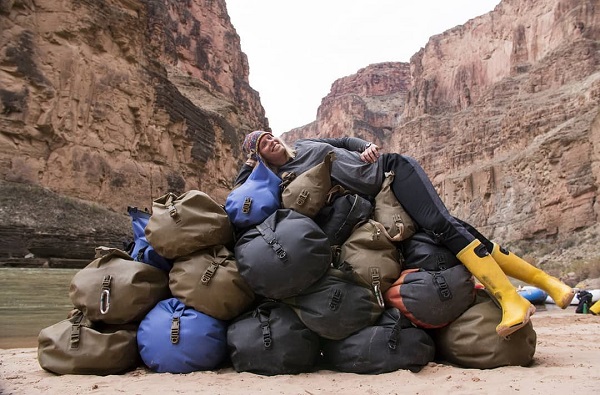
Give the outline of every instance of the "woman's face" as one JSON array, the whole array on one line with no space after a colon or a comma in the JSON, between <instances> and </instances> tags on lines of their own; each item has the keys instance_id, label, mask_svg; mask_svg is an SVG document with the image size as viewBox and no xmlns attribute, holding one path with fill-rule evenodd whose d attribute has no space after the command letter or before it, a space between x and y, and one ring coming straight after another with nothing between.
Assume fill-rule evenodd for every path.
<instances>
[{"instance_id":1,"label":"woman's face","mask_svg":"<svg viewBox=\"0 0 600 395\"><path fill-rule=\"evenodd\" d=\"M264 160L270 164L278 166L283 165L287 160L287 154L285 148L281 143L278 137L276 137L270 134L267 134L260 139L258 146L258 151L260 155Z\"/></svg>"}]
</instances>

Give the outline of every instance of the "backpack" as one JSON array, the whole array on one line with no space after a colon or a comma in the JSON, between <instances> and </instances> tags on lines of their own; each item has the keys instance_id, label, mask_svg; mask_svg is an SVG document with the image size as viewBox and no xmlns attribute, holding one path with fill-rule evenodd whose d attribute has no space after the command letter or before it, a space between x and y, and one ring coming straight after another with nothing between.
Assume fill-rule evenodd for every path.
<instances>
[{"instance_id":1,"label":"backpack","mask_svg":"<svg viewBox=\"0 0 600 395\"><path fill-rule=\"evenodd\" d=\"M381 307L384 307L383 295L399 277L402 269L399 259L397 248L390 238L382 224L372 220L368 220L356 228L341 247L339 257L334 258L334 265L339 268L343 265L354 272L358 281L363 285L370 288L376 297Z\"/></svg>"},{"instance_id":2,"label":"backpack","mask_svg":"<svg viewBox=\"0 0 600 395\"><path fill-rule=\"evenodd\" d=\"M331 369L343 372L365 374L377 374L391 372L400 369L407 369L414 373L418 372L435 358L435 345L433 340L425 330L416 327L395 308L388 308L383 313L375 325L364 328L341 340L323 340L322 349L324 361Z\"/></svg>"},{"instance_id":3,"label":"backpack","mask_svg":"<svg viewBox=\"0 0 600 395\"><path fill-rule=\"evenodd\" d=\"M324 206L327 200L328 193L332 187L331 176L331 170L332 162L335 158L335 154L332 150L325 157L322 163L297 176L293 173L286 173L283 177L282 204L283 208L292 209L313 219Z\"/></svg>"},{"instance_id":4,"label":"backpack","mask_svg":"<svg viewBox=\"0 0 600 395\"><path fill-rule=\"evenodd\" d=\"M153 201L152 214L145 229L145 234L149 243L154 247L159 254L166 258L171 259L187 255L195 251L212 246L229 244L233 239L233 230L225 209L202 191L191 190L178 197L172 193L168 193Z\"/></svg>"},{"instance_id":5,"label":"backpack","mask_svg":"<svg viewBox=\"0 0 600 395\"><path fill-rule=\"evenodd\" d=\"M227 354L226 336L227 326L225 322L199 312L187 306L175 298L169 298L158 303L140 323L137 334L138 347L141 358L148 368L156 372L187 373L195 371L214 369L222 363Z\"/></svg>"},{"instance_id":6,"label":"backpack","mask_svg":"<svg viewBox=\"0 0 600 395\"><path fill-rule=\"evenodd\" d=\"M132 220L134 240L127 249L127 253L132 256L134 260L152 265L153 266L166 272L169 272L173 264L172 260L167 259L158 254L149 243L145 236L145 229L148 223L150 217L150 213L138 210L136 207L128 207L127 210Z\"/></svg>"},{"instance_id":7,"label":"backpack","mask_svg":"<svg viewBox=\"0 0 600 395\"><path fill-rule=\"evenodd\" d=\"M164 271L150 265L132 260L131 256L121 250L99 246L96 250L96 259L75 274L70 282L69 296L71 301L76 308L82 311L87 318L93 321L101 321L108 324L120 324L138 322L154 307L157 302L169 296L168 277Z\"/></svg>"},{"instance_id":8,"label":"backpack","mask_svg":"<svg viewBox=\"0 0 600 395\"><path fill-rule=\"evenodd\" d=\"M232 190L226 198L225 209L230 220L237 228L244 229L262 222L275 211L280 208L281 203L280 192L280 187L281 179L274 173L258 158L257 165L243 184Z\"/></svg>"},{"instance_id":9,"label":"backpack","mask_svg":"<svg viewBox=\"0 0 600 395\"><path fill-rule=\"evenodd\" d=\"M373 215L373 219L383 225L394 242L405 240L414 234L416 230L416 226L414 222L399 202L391 189L391 185L395 176L394 171L386 173L380 192L376 195Z\"/></svg>"},{"instance_id":10,"label":"backpack","mask_svg":"<svg viewBox=\"0 0 600 395\"><path fill-rule=\"evenodd\" d=\"M136 335L137 327L133 325L107 325L100 322L91 322L81 311L77 311L71 317L41 330L38 337L38 362L43 369L58 374L77 374L106 375L119 374L135 368L139 363L139 355L137 350Z\"/></svg>"},{"instance_id":11,"label":"backpack","mask_svg":"<svg viewBox=\"0 0 600 395\"><path fill-rule=\"evenodd\" d=\"M192 307L198 311L218 319L227 320L234 318L245 311L254 300L254 292L238 272L237 264L234 255L224 246L216 246L195 252L187 256L177 259L169 275L169 285L172 295L176 297L186 305Z\"/></svg>"},{"instance_id":12,"label":"backpack","mask_svg":"<svg viewBox=\"0 0 600 395\"><path fill-rule=\"evenodd\" d=\"M312 371L320 355L319 339L317 335L306 327L300 320L293 310L281 302L266 300L252 310L235 319L230 325L227 331L227 339L230 359L236 372L250 372L263 375L294 374Z\"/></svg>"},{"instance_id":13,"label":"backpack","mask_svg":"<svg viewBox=\"0 0 600 395\"><path fill-rule=\"evenodd\" d=\"M315 221L327 236L332 246L338 246L343 244L350 236L357 225L369 219L373 210L373 206L370 201L357 194L348 193L347 191L342 191L340 195L336 196L339 190L344 189L337 185L330 191L327 205L321 209L315 218Z\"/></svg>"},{"instance_id":14,"label":"backpack","mask_svg":"<svg viewBox=\"0 0 600 395\"><path fill-rule=\"evenodd\" d=\"M280 299L292 296L302 291L315 282L327 271L331 260L331 254L329 242L326 236L313 220L291 209L279 209L260 224L244 233L237 242L234 250L238 263L238 269L240 274L257 294L274 299Z\"/></svg>"},{"instance_id":15,"label":"backpack","mask_svg":"<svg viewBox=\"0 0 600 395\"><path fill-rule=\"evenodd\" d=\"M455 320L445 327L431 331L436 347L438 358L465 368L488 369L504 366L528 366L532 361L535 353L537 336L531 321L507 338L499 337L496 331L496 327L502 318L502 310L490 296L483 290L478 290L474 304Z\"/></svg>"},{"instance_id":16,"label":"backpack","mask_svg":"<svg viewBox=\"0 0 600 395\"><path fill-rule=\"evenodd\" d=\"M472 275L463 265L458 265L442 271L428 271L420 269L408 269L403 271L401 275L384 295L386 303L390 306L396 307L416 325L423 328L438 328L446 325L453 321L472 305L475 295L474 283Z\"/></svg>"},{"instance_id":17,"label":"backpack","mask_svg":"<svg viewBox=\"0 0 600 395\"><path fill-rule=\"evenodd\" d=\"M331 268L321 279L300 294L282 301L292 307L306 326L323 338L337 340L342 339L359 330L376 322L383 310L370 288L356 284L353 272Z\"/></svg>"}]
</instances>

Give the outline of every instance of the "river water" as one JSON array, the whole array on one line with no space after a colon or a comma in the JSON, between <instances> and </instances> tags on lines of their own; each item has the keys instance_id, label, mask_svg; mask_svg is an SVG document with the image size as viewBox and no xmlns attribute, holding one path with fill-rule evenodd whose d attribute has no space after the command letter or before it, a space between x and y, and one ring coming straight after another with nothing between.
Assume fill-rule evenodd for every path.
<instances>
[{"instance_id":1,"label":"river water","mask_svg":"<svg viewBox=\"0 0 600 395\"><path fill-rule=\"evenodd\" d=\"M72 308L68 293L71 279L79 269L25 268L0 268L0 348L31 347L37 347L37 337L41 329L65 319Z\"/></svg>"}]
</instances>

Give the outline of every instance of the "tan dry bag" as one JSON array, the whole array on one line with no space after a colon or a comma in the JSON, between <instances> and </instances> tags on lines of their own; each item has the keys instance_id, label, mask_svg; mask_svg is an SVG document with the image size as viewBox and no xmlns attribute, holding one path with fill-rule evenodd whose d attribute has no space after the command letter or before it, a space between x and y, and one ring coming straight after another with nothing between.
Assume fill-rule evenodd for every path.
<instances>
[{"instance_id":1,"label":"tan dry bag","mask_svg":"<svg viewBox=\"0 0 600 395\"><path fill-rule=\"evenodd\" d=\"M187 306L191 307L200 312L221 320L231 320L247 310L254 300L254 294L250 287L238 272L237 262L232 252L223 246L216 246L196 252L176 260L169 274L169 285L173 296L177 298Z\"/></svg>"},{"instance_id":2,"label":"tan dry bag","mask_svg":"<svg viewBox=\"0 0 600 395\"><path fill-rule=\"evenodd\" d=\"M491 297L483 290L477 290L475 304L454 321L445 327L431 332L436 344L436 348L439 358L466 368L489 369L504 366L528 366L532 361L535 353L537 336L531 322L509 336L508 340L499 336L496 331L496 327L502 318L502 310Z\"/></svg>"},{"instance_id":3,"label":"tan dry bag","mask_svg":"<svg viewBox=\"0 0 600 395\"><path fill-rule=\"evenodd\" d=\"M121 324L141 321L148 312L161 300L169 297L168 278L167 274L162 270L145 263L135 261L125 252L114 248L98 247L96 251L96 259L75 274L70 283L69 296L74 306L85 314L87 318L93 321L99 321L109 324Z\"/></svg>"},{"instance_id":4,"label":"tan dry bag","mask_svg":"<svg viewBox=\"0 0 600 395\"><path fill-rule=\"evenodd\" d=\"M401 274L402 267L399 261L399 256L397 248L392 242L383 225L373 220L368 220L355 228L350 236L341 247L340 254L335 265L342 270L344 265L351 269L362 285L371 288L381 307L384 307L383 295L391 286Z\"/></svg>"},{"instance_id":5,"label":"tan dry bag","mask_svg":"<svg viewBox=\"0 0 600 395\"><path fill-rule=\"evenodd\" d=\"M125 326L109 325L91 322L81 311L77 311L72 317L45 328L40 331L38 338L38 362L43 369L59 374L82 374L103 375L118 374L135 368L140 362L136 338L137 332L137 326L130 324Z\"/></svg>"},{"instance_id":6,"label":"tan dry bag","mask_svg":"<svg viewBox=\"0 0 600 395\"><path fill-rule=\"evenodd\" d=\"M385 173L385 177L380 191L375 198L375 205L373 215L373 219L383 225L394 242L405 240L412 236L416 230L416 225L412 219L398 201L391 188L391 185L395 176L394 172L390 171Z\"/></svg>"},{"instance_id":7,"label":"tan dry bag","mask_svg":"<svg viewBox=\"0 0 600 395\"><path fill-rule=\"evenodd\" d=\"M233 229L224 207L220 205L205 193L197 190L191 190L179 196L172 193L168 193L153 201L152 214L145 229L146 238L152 247L162 256L169 259L174 259L184 256L201 249L217 245L228 245L233 239Z\"/></svg>"},{"instance_id":8,"label":"tan dry bag","mask_svg":"<svg viewBox=\"0 0 600 395\"><path fill-rule=\"evenodd\" d=\"M332 187L331 176L331 169L332 163L335 158L335 154L332 150L325 157L322 163L315 166L309 170L297 176L292 173L284 174L282 178L284 187L282 193L282 206L287 209L292 209L313 219L317 214L325 205L329 196L328 194Z\"/></svg>"}]
</instances>

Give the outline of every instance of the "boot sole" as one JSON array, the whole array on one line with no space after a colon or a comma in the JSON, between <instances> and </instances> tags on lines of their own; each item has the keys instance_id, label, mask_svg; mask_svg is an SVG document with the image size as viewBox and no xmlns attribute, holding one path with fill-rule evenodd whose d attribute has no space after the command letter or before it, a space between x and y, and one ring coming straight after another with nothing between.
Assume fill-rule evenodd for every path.
<instances>
[{"instance_id":1,"label":"boot sole","mask_svg":"<svg viewBox=\"0 0 600 395\"><path fill-rule=\"evenodd\" d=\"M536 310L534 305L530 305L524 319L521 323L516 324L509 327L502 327L498 326L496 329L497 334L502 337L506 339L512 334L522 328L529 323L531 315L533 315Z\"/></svg>"},{"instance_id":2,"label":"boot sole","mask_svg":"<svg viewBox=\"0 0 600 395\"><path fill-rule=\"evenodd\" d=\"M569 306L575 295L575 293L572 289L571 292L564 296L560 302L561 303L557 303L555 300L556 305L562 309L564 309Z\"/></svg>"}]
</instances>

